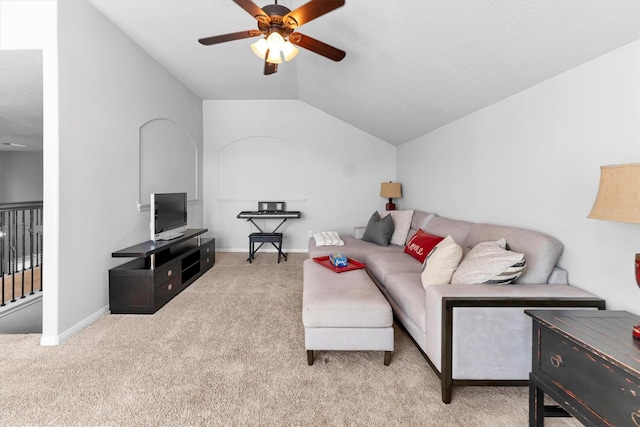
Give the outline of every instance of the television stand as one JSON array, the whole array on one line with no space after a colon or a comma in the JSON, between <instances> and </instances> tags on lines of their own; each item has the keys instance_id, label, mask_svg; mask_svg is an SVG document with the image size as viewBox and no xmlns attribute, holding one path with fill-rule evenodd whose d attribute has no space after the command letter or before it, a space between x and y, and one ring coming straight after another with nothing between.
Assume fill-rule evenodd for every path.
<instances>
[{"instance_id":1,"label":"television stand","mask_svg":"<svg viewBox=\"0 0 640 427\"><path fill-rule=\"evenodd\" d=\"M112 253L112 257L127 257L135 259L109 270L109 298L111 314L153 314L213 266L215 262L215 239L201 237L208 229L187 229L183 235L167 241L147 241Z\"/></svg>"},{"instance_id":2,"label":"television stand","mask_svg":"<svg viewBox=\"0 0 640 427\"><path fill-rule=\"evenodd\" d=\"M157 238L157 241L168 241L173 240L184 235L184 233L175 233L171 234L166 234L162 237L161 238Z\"/></svg>"}]
</instances>

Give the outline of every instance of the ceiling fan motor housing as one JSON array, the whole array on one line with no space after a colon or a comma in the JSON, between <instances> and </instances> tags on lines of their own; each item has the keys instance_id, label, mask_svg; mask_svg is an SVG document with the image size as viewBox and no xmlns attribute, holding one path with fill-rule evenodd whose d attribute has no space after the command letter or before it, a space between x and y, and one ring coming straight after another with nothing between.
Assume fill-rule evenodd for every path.
<instances>
[{"instance_id":1,"label":"ceiling fan motor housing","mask_svg":"<svg viewBox=\"0 0 640 427\"><path fill-rule=\"evenodd\" d=\"M293 17L288 17L286 24L283 20L283 17L290 13L290 9L284 6L276 4L263 6L262 10L268 15L269 19L261 19L257 16L258 22L258 28L267 36L273 32L277 32L284 36L289 35L298 24Z\"/></svg>"}]
</instances>

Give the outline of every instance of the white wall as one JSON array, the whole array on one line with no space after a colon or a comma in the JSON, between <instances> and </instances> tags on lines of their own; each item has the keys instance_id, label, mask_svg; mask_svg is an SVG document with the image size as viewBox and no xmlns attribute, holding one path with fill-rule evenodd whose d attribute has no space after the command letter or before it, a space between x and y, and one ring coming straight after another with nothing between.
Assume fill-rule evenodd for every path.
<instances>
[{"instance_id":1,"label":"white wall","mask_svg":"<svg viewBox=\"0 0 640 427\"><path fill-rule=\"evenodd\" d=\"M280 101L205 101L203 109L204 119L204 162L205 226L215 233L217 250L248 251L248 235L252 230L248 222L235 218L241 210L256 210L259 195L241 200L219 197L219 180L237 180L238 188L248 189L253 184L259 187L265 180L271 184L273 180L271 174L279 175L282 170L286 178L281 180L279 185L263 189L266 200L285 200L287 209L302 211L302 219L287 221L281 230L285 230L284 246L291 251L307 251L308 233L333 230L343 233L351 233L354 225L365 225L373 210L384 208L385 199L379 197L380 182L395 179L395 147L300 101L284 100ZM219 171L228 169L218 167L219 152L230 145L253 139L263 141L275 150L288 145L297 153L296 158L304 163L302 169L295 166L287 153L264 153L271 160L279 156L281 161L271 161L262 168L240 167L233 173L227 172L220 178ZM254 152L235 153L234 164L251 164L255 160ZM264 231L270 230L279 223L273 220L267 223L259 222Z\"/></svg>"},{"instance_id":2,"label":"white wall","mask_svg":"<svg viewBox=\"0 0 640 427\"><path fill-rule=\"evenodd\" d=\"M43 292L43 330L58 331L58 260L59 256L58 237L58 151L59 132L58 127L58 72L57 1L50 0L36 1L12 1L2 0L0 4L0 49L42 49L43 67L43 174L44 236L43 252L47 267L43 269L43 282L49 286L51 291Z\"/></svg>"},{"instance_id":3,"label":"white wall","mask_svg":"<svg viewBox=\"0 0 640 427\"><path fill-rule=\"evenodd\" d=\"M28 152L0 151L0 203L8 203L28 201L40 201L43 197L43 152Z\"/></svg>"},{"instance_id":4,"label":"white wall","mask_svg":"<svg viewBox=\"0 0 640 427\"><path fill-rule=\"evenodd\" d=\"M559 238L566 245L559 264L568 270L570 283L605 298L609 309L624 309L640 314L640 295L634 279L634 254L640 251L640 226L636 225L587 219L598 189L599 165L640 162L640 42L636 41L399 147L397 160L398 178L404 189L403 204L435 212L446 217L519 226L541 231Z\"/></svg>"},{"instance_id":5,"label":"white wall","mask_svg":"<svg viewBox=\"0 0 640 427\"><path fill-rule=\"evenodd\" d=\"M110 258L113 251L149 239L148 212L138 212L138 134L140 126L152 119L167 118L179 123L189 132L201 152L202 142L202 101L150 57L85 0L59 0L58 5L59 94L59 140L58 159L45 158L45 182L57 182L59 206L45 198L45 213L51 208L57 210L57 233L45 233L45 238L55 249L45 246L44 260L52 260L46 248L56 252L58 259L57 277L45 277L43 344L56 344L108 311L108 269L124 261ZM202 226L202 202L189 207L190 226ZM57 162L58 176L47 172L47 164Z\"/></svg>"}]
</instances>

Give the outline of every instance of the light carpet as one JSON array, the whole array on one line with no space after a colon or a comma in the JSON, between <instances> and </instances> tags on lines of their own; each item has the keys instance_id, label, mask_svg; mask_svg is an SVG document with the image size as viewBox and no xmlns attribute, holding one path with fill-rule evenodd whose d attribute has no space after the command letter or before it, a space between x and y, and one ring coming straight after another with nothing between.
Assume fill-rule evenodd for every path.
<instances>
[{"instance_id":1,"label":"light carpet","mask_svg":"<svg viewBox=\"0 0 640 427\"><path fill-rule=\"evenodd\" d=\"M105 426L300 425L459 426L526 426L528 422L528 389L524 387L456 387L451 405L442 404L438 378L403 330L396 327L395 350L390 366L383 366L383 352L317 352L314 365L308 367L301 320L302 263L307 254L289 254L289 261L276 264L276 253L260 252L253 264L246 263L246 254L217 252L215 266L154 315L106 315L59 346L45 348L39 345L40 335L0 335L0 426ZM549 419L546 424L554 426L578 426L573 419Z\"/></svg>"}]
</instances>

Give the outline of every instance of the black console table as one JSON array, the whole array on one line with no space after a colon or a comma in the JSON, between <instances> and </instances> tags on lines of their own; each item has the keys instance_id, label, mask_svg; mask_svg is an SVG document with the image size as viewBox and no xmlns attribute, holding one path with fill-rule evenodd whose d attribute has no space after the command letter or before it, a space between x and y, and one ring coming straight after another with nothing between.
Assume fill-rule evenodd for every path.
<instances>
[{"instance_id":1,"label":"black console table","mask_svg":"<svg viewBox=\"0 0 640 427\"><path fill-rule=\"evenodd\" d=\"M530 376L530 398L529 426L544 426L544 416L563 416L572 415L585 425L602 426L640 426L640 344L632 339L632 327L638 323L640 317L624 311L584 310L525 310L533 319L533 364ZM545 393L561 406L544 406Z\"/></svg>"},{"instance_id":2,"label":"black console table","mask_svg":"<svg viewBox=\"0 0 640 427\"><path fill-rule=\"evenodd\" d=\"M154 313L213 266L215 262L215 239L201 237L208 229L187 229L183 236L172 240L155 242L150 240L112 253L112 257L132 257L136 259L109 270L109 297L111 313L118 314L132 313L141 314L149 314Z\"/></svg>"}]
</instances>

